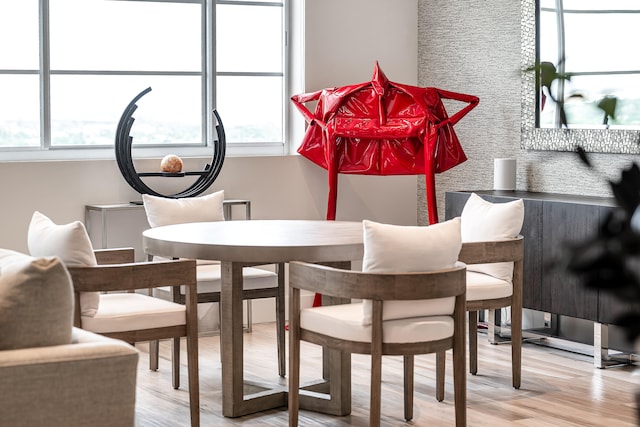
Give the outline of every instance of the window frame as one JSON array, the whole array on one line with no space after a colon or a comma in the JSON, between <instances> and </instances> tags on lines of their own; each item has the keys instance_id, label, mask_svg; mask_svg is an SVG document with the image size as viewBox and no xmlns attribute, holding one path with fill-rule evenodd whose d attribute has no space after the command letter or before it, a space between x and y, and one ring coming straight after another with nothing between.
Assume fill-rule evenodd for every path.
<instances>
[{"instance_id":1,"label":"window frame","mask_svg":"<svg viewBox=\"0 0 640 427\"><path fill-rule=\"evenodd\" d=\"M640 75L640 69L635 68L621 69L610 69L586 70L574 67L567 71L565 57L567 59L565 39L565 17L595 16L613 14L627 14L640 15L640 9L627 9L618 7L610 8L591 8L587 7L579 8L573 7L565 8L562 0L553 3L549 2L540 2L538 13L538 19L541 23L544 16L554 18L556 41L555 63L558 75L569 75L576 80L575 78L630 76ZM572 129L612 129L616 130L632 129L637 127L637 123L607 123L590 125L582 123L564 123L565 118L561 117L557 102L550 102L547 116L543 116L541 105L542 99L536 99L537 104L535 115L535 126L544 129L554 129L565 127ZM573 95L582 93L582 89L567 89L570 84L563 79L556 79L554 95L561 103L567 102ZM539 62L542 48L542 41L538 40L538 45L536 49ZM571 104L567 104L564 111L567 112ZM584 87L588 85L582 84L578 87Z\"/></svg>"},{"instance_id":2,"label":"window frame","mask_svg":"<svg viewBox=\"0 0 640 427\"><path fill-rule=\"evenodd\" d=\"M205 139L202 144L157 145L133 146L131 155L135 158L154 158L163 156L168 148L175 148L175 153L185 157L207 157L211 155L212 148L210 144L215 138L216 132L212 114L207 114L215 108L215 94L217 77L226 75L245 76L277 75L282 80L282 141L274 142L247 142L227 143L226 156L256 156L285 155L289 154L290 146L288 142L290 109L288 100L290 96L289 67L290 44L288 39L290 32L289 27L291 22L289 0L269 1L220 0L115 0L160 3L187 3L202 4L202 68L200 72L184 71L176 74L182 75L202 75L202 134ZM263 73L225 72L216 72L216 57L214 48L216 44L216 8L217 4L226 4L259 7L282 7L282 58L283 62L281 73L267 72ZM50 80L52 75L72 74L77 75L124 75L128 76L157 74L151 71L115 71L111 72L99 71L52 71L50 65L49 0L38 0L39 20L39 70L0 70L0 74L17 74L38 75L40 86L40 145L29 147L0 147L0 161L63 160L89 160L114 159L115 146L51 146ZM176 75L174 71L159 74Z\"/></svg>"}]
</instances>

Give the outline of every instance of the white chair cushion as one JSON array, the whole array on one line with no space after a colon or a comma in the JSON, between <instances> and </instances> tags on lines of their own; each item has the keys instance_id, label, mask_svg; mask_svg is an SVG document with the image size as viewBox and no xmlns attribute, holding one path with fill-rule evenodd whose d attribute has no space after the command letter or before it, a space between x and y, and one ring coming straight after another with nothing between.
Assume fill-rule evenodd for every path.
<instances>
[{"instance_id":1,"label":"white chair cushion","mask_svg":"<svg viewBox=\"0 0 640 427\"><path fill-rule=\"evenodd\" d=\"M275 288L278 286L277 275L275 272L253 267L243 267L243 290L249 290L267 288ZM197 266L197 289L199 293L210 292L220 292L221 288L221 274L220 265L210 265L201 265ZM181 292L185 292L184 287L182 287Z\"/></svg>"},{"instance_id":2,"label":"white chair cushion","mask_svg":"<svg viewBox=\"0 0 640 427\"><path fill-rule=\"evenodd\" d=\"M71 344L73 317L73 290L71 280L67 271L60 259L56 257L35 258L15 251L0 249L0 350Z\"/></svg>"},{"instance_id":3,"label":"white chair cushion","mask_svg":"<svg viewBox=\"0 0 640 427\"><path fill-rule=\"evenodd\" d=\"M221 292L221 273L219 264L206 264L197 266L197 293L217 293ZM261 269L252 267L245 267L243 270L243 289L248 290L270 288L276 288L278 285L277 274L271 271ZM159 290L156 295L170 300L170 287L160 287L153 290ZM180 289L181 294L186 294L186 288L183 284Z\"/></svg>"},{"instance_id":4,"label":"white chair cushion","mask_svg":"<svg viewBox=\"0 0 640 427\"><path fill-rule=\"evenodd\" d=\"M224 191L222 190L205 196L175 199L161 197L145 194L141 195L149 224L152 228L162 226L186 223L199 222L224 221L224 211L223 207L224 195Z\"/></svg>"},{"instance_id":5,"label":"white chair cushion","mask_svg":"<svg viewBox=\"0 0 640 427\"><path fill-rule=\"evenodd\" d=\"M448 221L428 226L403 226L382 224L367 220L363 220L364 246L363 271L377 273L424 272L455 267L461 247L460 217ZM454 312L455 297L430 300L402 301L386 301L383 310L383 320L439 315L448 315ZM372 307L371 301L365 300L362 305L363 310L362 325L371 325Z\"/></svg>"},{"instance_id":6,"label":"white chair cushion","mask_svg":"<svg viewBox=\"0 0 640 427\"><path fill-rule=\"evenodd\" d=\"M362 303L353 303L309 308L301 310L301 328L344 340L371 343L372 324L364 325L362 321ZM383 322L383 343L409 343L431 341L452 337L454 332L454 319L450 316L430 316L426 317L420 317L389 320Z\"/></svg>"},{"instance_id":7,"label":"white chair cushion","mask_svg":"<svg viewBox=\"0 0 640 427\"><path fill-rule=\"evenodd\" d=\"M512 280L506 281L490 275L471 271L467 271L466 275L467 289L466 301L473 301L503 298L511 296L513 292Z\"/></svg>"},{"instance_id":8,"label":"white chair cushion","mask_svg":"<svg viewBox=\"0 0 640 427\"><path fill-rule=\"evenodd\" d=\"M196 260L196 264L197 266L204 265L219 265L221 261L213 260ZM175 258L164 257L160 256L155 256L155 255L150 259L154 262L163 261L167 261L175 259ZM181 259L187 259L185 258L178 258Z\"/></svg>"},{"instance_id":9,"label":"white chair cushion","mask_svg":"<svg viewBox=\"0 0 640 427\"><path fill-rule=\"evenodd\" d=\"M111 293L100 295L100 306L94 317L81 316L82 328L97 333L109 333L184 325L186 321L186 306L136 293Z\"/></svg>"},{"instance_id":10,"label":"white chair cushion","mask_svg":"<svg viewBox=\"0 0 640 427\"><path fill-rule=\"evenodd\" d=\"M57 256L68 266L95 266L97 263L89 236L83 223L78 220L67 224L57 225L42 213L35 211L28 229L28 247L31 255L36 257ZM80 298L81 315L86 316L94 316L99 307L99 292L82 292Z\"/></svg>"},{"instance_id":11,"label":"white chair cushion","mask_svg":"<svg viewBox=\"0 0 640 427\"><path fill-rule=\"evenodd\" d=\"M524 204L522 199L504 203L492 203L483 199L473 192L466 203L461 214L461 233L463 242L496 241L515 238L521 231L524 219ZM467 266L467 270L488 274L503 280L511 280L513 275L513 263L506 262L504 263L476 264Z\"/></svg>"}]
</instances>

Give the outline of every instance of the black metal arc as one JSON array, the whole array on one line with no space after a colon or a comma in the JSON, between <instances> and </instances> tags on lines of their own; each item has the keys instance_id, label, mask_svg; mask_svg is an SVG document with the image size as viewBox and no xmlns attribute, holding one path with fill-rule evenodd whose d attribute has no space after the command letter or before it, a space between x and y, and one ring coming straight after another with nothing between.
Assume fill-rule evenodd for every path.
<instances>
[{"instance_id":1,"label":"black metal arc","mask_svg":"<svg viewBox=\"0 0 640 427\"><path fill-rule=\"evenodd\" d=\"M199 175L197 180L185 190L171 195L164 195L152 189L141 180L140 176L171 176L170 174L166 175L153 173L139 173L135 170L131 153L133 138L129 135L134 122L133 114L137 108L136 102L153 89L149 87L133 98L124 111L118 123L115 142L115 153L118 166L127 183L135 190L141 194L149 194L161 197L172 198L183 198L197 196L211 186L221 171L226 153L226 136L221 118L217 111L213 109L213 114L216 121L216 128L217 140L213 142L213 152L211 163L206 165L204 171L192 172L187 172L183 175Z\"/></svg>"}]
</instances>

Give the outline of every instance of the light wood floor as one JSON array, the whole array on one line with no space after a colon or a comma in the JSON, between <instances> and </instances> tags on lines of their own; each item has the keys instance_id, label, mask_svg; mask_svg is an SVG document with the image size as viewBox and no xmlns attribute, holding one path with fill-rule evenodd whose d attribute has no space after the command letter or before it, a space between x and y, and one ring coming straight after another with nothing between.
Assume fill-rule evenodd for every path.
<instances>
[{"instance_id":1,"label":"light wood floor","mask_svg":"<svg viewBox=\"0 0 640 427\"><path fill-rule=\"evenodd\" d=\"M490 345L482 335L479 339L478 376L467 375L467 413L469 426L554 426L615 426L637 426L634 393L640 390L640 377L632 365L601 370L595 368L590 358L529 343L523 346L522 388L518 391L511 387L510 344ZM444 402L435 401L435 355L416 356L414 421L406 424L403 419L402 386L402 363L400 357L387 357L383 359L382 426L451 426L454 420L451 353L448 352L446 393ZM138 373L136 423L137 427L158 426L189 426L186 365L182 367L182 387L177 391L171 387L168 343L161 346L160 369L156 372L148 371L148 354L145 344L138 347L141 351ZM285 407L241 418L224 418L221 413L221 367L219 355L219 336L200 338L201 426L284 426L289 416ZM368 426L369 386L369 356L352 355L352 414L344 417L335 417L301 410L300 426ZM278 382L274 324L254 324L253 332L244 334L245 356L245 374L247 378ZM302 380L316 378L320 371L320 349L312 345L303 346Z\"/></svg>"}]
</instances>

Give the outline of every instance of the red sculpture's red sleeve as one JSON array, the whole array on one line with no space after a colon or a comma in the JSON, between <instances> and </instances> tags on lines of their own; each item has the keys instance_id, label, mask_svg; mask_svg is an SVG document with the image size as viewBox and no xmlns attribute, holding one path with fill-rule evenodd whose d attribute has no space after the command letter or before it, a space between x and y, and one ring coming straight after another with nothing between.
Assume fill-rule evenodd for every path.
<instances>
[{"instance_id":1,"label":"red sculpture's red sleeve","mask_svg":"<svg viewBox=\"0 0 640 427\"><path fill-rule=\"evenodd\" d=\"M291 97L292 102L301 113L305 119L308 124L315 119L313 114L304 104L304 103L317 100L319 99L322 93L322 90L314 92L296 95Z\"/></svg>"}]
</instances>

